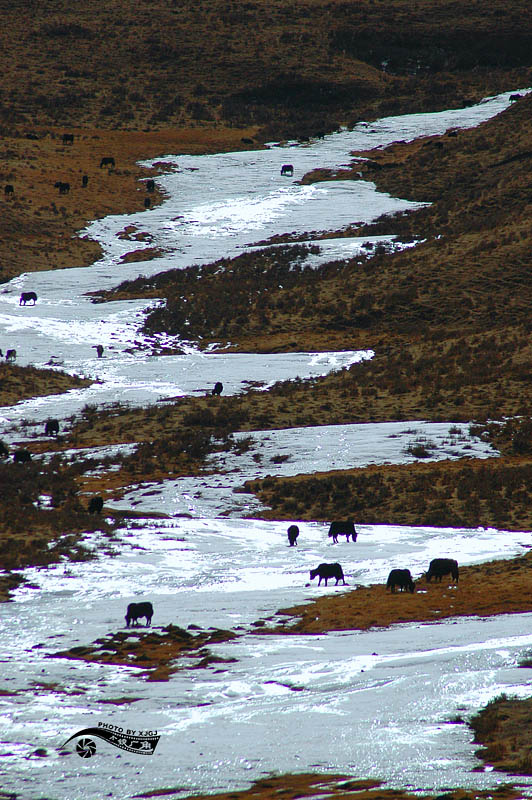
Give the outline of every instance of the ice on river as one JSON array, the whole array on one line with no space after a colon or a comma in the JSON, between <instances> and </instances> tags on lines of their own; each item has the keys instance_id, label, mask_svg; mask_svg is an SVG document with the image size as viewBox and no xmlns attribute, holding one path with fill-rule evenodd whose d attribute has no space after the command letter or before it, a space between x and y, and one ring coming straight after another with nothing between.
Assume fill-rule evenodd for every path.
<instances>
[{"instance_id":1,"label":"ice on river","mask_svg":"<svg viewBox=\"0 0 532 800\"><path fill-rule=\"evenodd\" d=\"M109 270L109 265L122 271L121 258L130 251L157 246L165 255L142 265L143 274L150 275L170 267L183 267L237 255L250 245L281 233L305 234L310 231L336 230L358 222L369 222L383 214L392 214L416 208L420 205L377 192L373 183L366 181L329 181L303 186L298 182L307 173L318 167L336 170L350 162L350 152L382 147L398 140L411 140L420 136L442 134L448 129L474 127L509 106L511 91L485 100L472 107L429 114L416 114L386 118L370 123L360 123L351 130L343 130L304 145L278 147L273 146L266 150L219 154L208 156L171 155L144 163L149 166L162 160L172 171L156 179L159 188L167 194L167 200L149 211L126 216L113 216L91 223L85 233L103 244L105 256L95 267ZM124 230L130 226L149 235L145 243L123 237ZM294 180L279 175L281 165L288 162L294 166Z\"/></svg>"},{"instance_id":2,"label":"ice on river","mask_svg":"<svg viewBox=\"0 0 532 800\"><path fill-rule=\"evenodd\" d=\"M321 771L384 779L394 786L431 791L458 786L496 787L509 777L471 771L476 764L471 733L456 717L466 718L501 690L527 694L527 671L518 668L519 657L532 646L532 614L456 621L309 637L247 635L212 650L238 661L175 674L168 684L139 680L137 670L72 662L48 657L59 649L87 643L123 627L127 603L148 597L155 606L154 626L192 624L256 631L251 623L308 598L350 588L308 586L310 569L322 561L340 561L351 586L385 580L390 568L408 566L418 578L434 556L451 556L466 564L523 553L532 545L531 533L362 525L357 543L330 543L325 524L300 522L299 547L287 548L286 524L238 518L217 519L194 498L185 510L197 518L131 521L113 544L100 533L86 537L99 556L93 561L25 571L33 586L18 590L12 603L0 605L0 673L1 789L28 799L99 800L107 795L122 800L144 791L178 786L183 794L240 788L269 773ZM69 416L87 402L101 404L118 400L144 404L173 395L207 391L219 379L230 394L242 391L250 380L267 386L275 380L320 374L348 365L357 354L226 355L200 354L189 348L183 357L149 356L162 342L146 339L140 331L146 302L91 304L84 292L113 286L122 279L238 254L243 248L275 234L332 229L414 207L411 203L375 192L373 185L360 181L301 186L296 181L314 167L337 168L351 160L350 152L480 123L508 106L510 92L467 109L384 119L301 146L202 157L168 156L175 170L156 179L168 197L162 205L144 213L106 218L90 224L87 233L102 242L104 257L90 268L25 275L3 286L0 296L0 347L16 347L20 363L45 364L52 357L70 371L101 378L102 384L55 398L38 399L1 412L3 429L20 421ZM249 452L227 463L240 484L248 473L311 471L380 459L405 461L407 437L418 438L422 423L415 423L416 434L369 425L326 431L256 432ZM102 722L137 730L157 730L162 738L153 757L139 757L99 742L93 759L80 759L71 743L66 756L57 749L71 734ZM434 444L433 457L479 454L480 444L451 436L447 430L421 429ZM122 264L121 256L144 245L117 235L130 225L150 235L146 245L160 247L165 255L148 263ZM179 510L169 492L141 502ZM19 307L18 298L21 291L37 291L37 306ZM294 180L279 177L281 163L294 163ZM103 343L106 357L96 360L91 345ZM272 457L285 454L290 458L275 464ZM36 748L47 748L46 757L35 756ZM347 251L337 242L330 254Z\"/></svg>"},{"instance_id":3,"label":"ice on river","mask_svg":"<svg viewBox=\"0 0 532 800\"><path fill-rule=\"evenodd\" d=\"M117 402L132 406L145 405L187 395L204 395L210 393L216 381L222 381L224 395L240 394L251 388L266 390L278 381L315 378L347 367L374 356L373 350L357 351L263 354L203 353L190 347L185 355L165 356L112 352L102 358L79 360L72 344L70 348L71 359L64 362L60 369L79 374L81 365L83 374L97 381L90 386L57 395L33 398L10 407L0 407L0 433L8 441L13 438L21 442L25 436L20 430L8 431L23 421L33 420L41 423L50 416L62 420L61 425L73 415L78 415L85 405L111 406ZM28 434L33 434L29 425Z\"/></svg>"},{"instance_id":4,"label":"ice on river","mask_svg":"<svg viewBox=\"0 0 532 800\"><path fill-rule=\"evenodd\" d=\"M244 520L179 520L171 521L137 520L119 534L116 557L101 556L95 561L26 571L35 588L18 590L15 604L0 606L0 658L3 663L1 688L18 694L1 697L3 790L22 791L28 800L42 797L41 777L46 774L48 794L62 800L99 800L111 792L118 799L155 788L179 786L184 793L235 789L268 772L319 771L378 777L398 786L435 791L446 786L495 787L503 780L494 773L471 773L476 763L471 733L457 718L465 718L499 691L525 693L526 674L517 663L532 645L531 614L487 619L458 619L431 625L398 625L391 629L304 637L252 635L254 620L271 618L278 609L330 592L346 592L350 587L309 587L309 570L322 560L342 562L350 586L384 581L390 568L408 565L417 578L435 555L452 554L463 564L524 552L531 544L530 534L481 529L467 530L360 525L358 543L331 544L325 524L298 522L301 531L298 548L287 547L286 523ZM199 671L177 672L168 683L147 683L135 676L136 669L99 666L48 657L58 649L85 644L123 627L127 603L149 597L155 607L154 628L170 624L230 628L247 634L235 641L212 648L217 655L238 660ZM156 730L161 737L155 756L141 759L98 741L97 752L89 766L77 756L72 742L65 757L57 750L71 734L102 722L134 730ZM126 697L132 704L117 705L105 701ZM32 755L38 747L48 750L46 759Z\"/></svg>"},{"instance_id":5,"label":"ice on river","mask_svg":"<svg viewBox=\"0 0 532 800\"><path fill-rule=\"evenodd\" d=\"M242 517L260 513L265 507L251 494L234 492L246 482L272 474L283 476L359 468L375 464L406 464L416 460L410 449L422 444L432 461L462 458L486 458L500 455L490 445L470 434L465 424L419 422L399 422L324 426L235 433L235 440L246 445L244 452L215 455L206 466L209 473L199 478L181 478L160 483L144 484L127 493L121 500L108 502L109 507L124 508L132 507L144 513L157 510L173 515Z\"/></svg>"}]
</instances>

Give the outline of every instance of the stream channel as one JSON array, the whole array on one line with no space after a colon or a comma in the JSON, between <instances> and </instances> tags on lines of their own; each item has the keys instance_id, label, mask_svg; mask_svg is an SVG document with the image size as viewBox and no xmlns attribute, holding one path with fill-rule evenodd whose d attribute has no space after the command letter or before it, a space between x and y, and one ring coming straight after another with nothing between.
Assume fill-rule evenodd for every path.
<instances>
[{"instance_id":1,"label":"stream channel","mask_svg":"<svg viewBox=\"0 0 532 800\"><path fill-rule=\"evenodd\" d=\"M417 578L435 555L449 555L466 565L525 552L532 544L531 533L361 524L357 543L330 544L325 523L300 522L299 547L287 548L286 524L260 520L260 505L249 496L232 492L247 478L408 461L407 443L420 438L431 442L432 458L497 457L497 452L469 435L468 426L419 422L255 432L253 448L241 456L217 457L218 475L136 486L116 506L147 514L120 530L112 552L100 533L87 536L86 544L97 552L96 560L23 571L33 586L17 589L13 602L0 605L0 688L13 694L0 695L0 787L25 799L86 800L125 798L162 787L179 788L177 795L245 788L252 780L274 773L314 771L380 778L392 787L438 792L448 787L495 788L510 778L488 770L477 772L471 731L460 722L501 691L528 696L528 670L518 668L519 659L532 647L532 615L526 614L481 619L471 618L315 636L259 636L252 622L273 617L279 609L323 594L349 591L349 587L308 585L308 571L322 561L341 561L350 587L384 581L391 567L408 565ZM50 416L65 420L89 403L103 407L117 401L143 406L170 397L207 391L220 379L227 395L245 391L251 379L266 391L275 381L318 376L372 356L372 352L306 353L263 355L202 352L171 337L146 338L141 330L146 307L159 301L134 301L93 304L85 292L116 286L123 279L233 256L276 234L329 230L414 208L416 204L378 193L370 182L353 181L301 186L294 182L315 167L337 168L350 161L350 152L479 124L508 107L510 91L467 109L380 119L306 144L208 156L165 155L168 172L155 180L167 198L151 211L96 220L83 232L102 243L103 257L89 268L25 274L4 285L0 293L0 346L17 348L18 363L45 366L51 359L68 372L99 379L93 386L0 409L0 437L11 443L41 435L43 420ZM211 649L234 662L176 672L168 682L146 682L135 668L105 666L49 657L58 650L83 645L123 628L127 604L148 598L154 604L153 630L170 624L237 629L243 636ZM62 750L67 737L101 722L130 730L155 730L161 738L153 755L131 754L99 740L93 758L79 758L73 741ZM314 269L327 260L355 256L367 240L339 239L322 242L305 264ZM160 248L161 258L127 265L120 258L143 244L122 235L127 227L147 234L145 246ZM19 307L20 291L36 291L38 304ZM158 355L163 345L182 345L183 355ZM293 163L294 179L279 176L282 163ZM104 344L104 358L95 358L94 343ZM168 520L149 518L152 511L167 512Z\"/></svg>"}]
</instances>

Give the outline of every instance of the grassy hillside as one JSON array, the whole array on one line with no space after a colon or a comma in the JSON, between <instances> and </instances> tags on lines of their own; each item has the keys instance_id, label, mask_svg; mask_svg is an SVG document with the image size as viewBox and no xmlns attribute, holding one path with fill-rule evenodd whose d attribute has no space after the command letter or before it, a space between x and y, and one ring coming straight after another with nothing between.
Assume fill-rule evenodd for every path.
<instances>
[{"instance_id":1,"label":"grassy hillside","mask_svg":"<svg viewBox=\"0 0 532 800\"><path fill-rule=\"evenodd\" d=\"M10 56L4 60L0 118L7 125L63 124L68 125L95 125L101 128L194 125L224 120L236 124L258 124L271 132L305 134L333 126L350 115L366 117L399 112L407 106L419 108L456 105L502 86L520 85L530 66L532 24L526 0L459 3L454 0L330 0L208 0L150 0L135 4L117 0L83 4L54 0L28 4L22 0L2 0L1 46Z\"/></svg>"}]
</instances>

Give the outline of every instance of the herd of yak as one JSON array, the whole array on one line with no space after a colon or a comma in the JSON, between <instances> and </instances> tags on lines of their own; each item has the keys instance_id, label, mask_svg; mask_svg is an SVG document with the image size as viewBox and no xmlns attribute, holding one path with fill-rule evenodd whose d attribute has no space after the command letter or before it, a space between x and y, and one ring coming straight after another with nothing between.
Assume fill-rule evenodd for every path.
<instances>
[{"instance_id":1,"label":"herd of yak","mask_svg":"<svg viewBox=\"0 0 532 800\"><path fill-rule=\"evenodd\" d=\"M459 575L457 560L445 558L436 558L431 561L425 577L429 583L433 577L440 582L445 575L450 575L457 584ZM324 581L326 587L330 577L336 579L336 586L341 580L342 586L346 584L341 564L336 563L320 563L317 568L310 571L310 579L319 578L318 587ZM413 593L416 588L409 569L400 569L396 568L391 570L387 582L387 588L394 594L397 588L402 592L407 591ZM138 603L129 603L125 618L127 627L138 624L138 619L145 618L147 627L152 623L153 607L150 602L145 601ZM338 543L338 535L345 535L348 543L351 536L352 543L356 541L357 533L353 522L343 522L333 521L330 526L328 536L333 539L333 543ZM289 546L296 546L300 528L293 523L287 530ZM100 513L103 506L103 498L94 496L90 502L88 510L92 513ZM34 305L37 299L35 292L22 292L20 299L20 306L30 302ZM32 460L29 451L21 450L13 453L14 461ZM45 434L53 435L58 433L56 420L51 420L46 423ZM294 169L292 164L283 164L281 170L281 176L292 176ZM114 167L114 158L103 158L99 167L107 166ZM212 390L211 395L220 395L223 389L221 382L217 382ZM66 133L63 137L63 144L72 144L74 136ZM11 350L6 353L6 360L15 360L17 351ZM147 191L155 191L154 181L147 181ZM97 344L97 354L100 359L103 354L103 347ZM6 195L13 192L13 187L5 187ZM83 186L87 185L88 181L84 175ZM64 184L55 184L62 191ZM4 355L0 349L0 356Z\"/></svg>"},{"instance_id":2,"label":"herd of yak","mask_svg":"<svg viewBox=\"0 0 532 800\"><path fill-rule=\"evenodd\" d=\"M456 584L459 578L459 568L456 560L447 558L436 558L431 560L426 576L427 582L431 582L432 578L440 582L444 576L450 575ZM394 594L397 588L400 592L415 592L416 588L409 569L402 569L394 568L389 574L386 586ZM346 585L343 570L340 563L321 563L317 568L310 570L310 579L319 578L318 585L319 587L323 579L326 587L330 577L336 579L336 586L341 581L342 585ZM127 627L138 625L138 619L146 618L146 625L150 626L153 613L153 605L149 602L144 601L139 603L132 603L128 605L125 618ZM357 533L353 521L335 521L330 524L328 535L333 539L333 543L338 543L338 535L346 535L346 541L356 542ZM287 531L289 546L296 546L299 534L299 527L292 523Z\"/></svg>"}]
</instances>

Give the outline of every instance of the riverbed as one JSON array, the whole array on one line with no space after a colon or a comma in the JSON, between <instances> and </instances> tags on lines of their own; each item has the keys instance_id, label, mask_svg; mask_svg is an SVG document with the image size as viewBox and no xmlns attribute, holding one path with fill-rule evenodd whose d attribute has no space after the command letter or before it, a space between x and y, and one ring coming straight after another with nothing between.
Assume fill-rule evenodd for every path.
<instances>
[{"instance_id":1,"label":"riverbed","mask_svg":"<svg viewBox=\"0 0 532 800\"><path fill-rule=\"evenodd\" d=\"M246 518L261 511L247 496L232 492L249 476L303 472L375 463L406 463L408 444L420 436L432 444L433 457L498 456L461 426L453 435L448 424L430 427L420 422L254 433L252 450L219 463L213 486L200 479L136 487L117 505L146 514L120 530L114 542L97 533L85 538L97 555L94 561L24 570L31 586L16 590L14 602L0 606L0 659L3 664L0 699L2 788L35 800L45 795L64 800L120 798L163 787L178 787L181 795L240 788L269 773L319 771L380 778L395 787L437 791L453 786L495 787L506 779L490 771L477 772L471 733L462 721L502 690L528 695L528 672L517 665L532 644L528 615L397 625L390 629L311 636L257 636L253 621L271 624L278 609L327 592L348 592L348 588L310 584L308 571L322 561L341 561L350 587L385 580L390 568L408 566L419 579L433 556L450 555L466 565L525 552L532 544L530 532L443 529L399 526L360 526L358 542L332 545L325 524L296 521L302 531L297 548L287 548L286 524ZM328 230L414 208L415 204L379 193L369 182L349 180L302 187L296 181L316 166L336 169L350 161L350 152L482 123L508 106L510 92L467 109L389 118L342 131L311 143L212 156L165 155L168 173L156 179L167 199L152 211L95 221L83 233L101 241L104 256L90 268L24 275L5 285L0 295L0 333L2 345L17 348L19 363L44 366L53 358L64 370L99 380L89 388L0 409L0 436L11 441L34 435L31 425L19 430L20 422L77 415L86 403L101 406L115 402L141 406L170 397L206 392L220 379L227 394L244 392L252 379L266 391L274 381L322 375L373 355L371 351L264 355L205 353L174 337L146 338L141 329L146 308L160 300L93 304L85 292L112 287L123 279L233 256L276 234ZM154 603L154 630L169 625L230 628L242 635L215 648L216 654L236 661L199 670L183 669L165 683L146 682L139 669L67 661L52 654L123 629L126 606L142 599ZM90 759L79 758L73 742L61 749L68 736L101 722L135 730L156 730L161 739L153 756L134 755L97 740L97 753ZM123 236L125 229L147 233L146 246L157 247L163 255L147 262L123 263L122 256L139 248L139 241ZM39 296L36 306L19 306L19 292L32 290ZM334 258L352 254L353 242L336 240ZM162 344L182 348L181 356L159 355ZM294 178L279 175L282 163L293 164ZM164 510L169 520L150 520L149 513ZM105 354L100 360L92 347L102 343Z\"/></svg>"}]
</instances>

